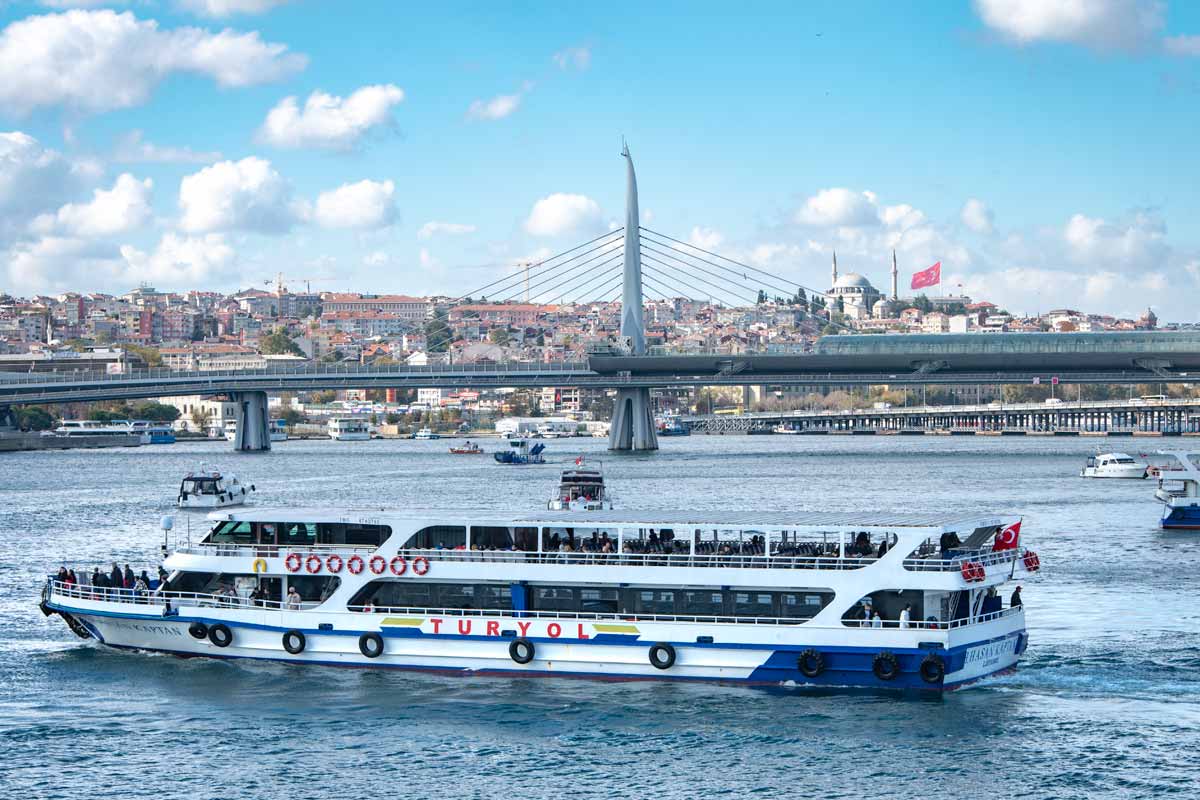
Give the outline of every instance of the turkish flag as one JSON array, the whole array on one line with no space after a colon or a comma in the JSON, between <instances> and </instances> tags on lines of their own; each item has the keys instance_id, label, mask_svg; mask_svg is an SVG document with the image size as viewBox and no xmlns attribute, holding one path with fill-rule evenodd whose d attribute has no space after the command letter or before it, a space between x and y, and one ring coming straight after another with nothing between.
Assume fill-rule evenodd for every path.
<instances>
[{"instance_id":1,"label":"turkish flag","mask_svg":"<svg viewBox=\"0 0 1200 800\"><path fill-rule=\"evenodd\" d=\"M940 269L941 265L939 261L927 269L914 273L911 282L911 289L915 290L936 285L940 283Z\"/></svg>"},{"instance_id":2,"label":"turkish flag","mask_svg":"<svg viewBox=\"0 0 1200 800\"><path fill-rule=\"evenodd\" d=\"M1021 522L1019 521L1011 525L1004 528L996 535L992 551L999 551L1009 549L1014 549L1018 547L1019 537Z\"/></svg>"}]
</instances>

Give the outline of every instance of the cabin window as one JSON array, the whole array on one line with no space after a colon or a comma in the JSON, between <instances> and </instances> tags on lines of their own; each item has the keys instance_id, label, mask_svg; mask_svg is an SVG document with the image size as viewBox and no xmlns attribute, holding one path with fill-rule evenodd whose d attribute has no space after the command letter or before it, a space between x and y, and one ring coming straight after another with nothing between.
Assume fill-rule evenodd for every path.
<instances>
[{"instance_id":1,"label":"cabin window","mask_svg":"<svg viewBox=\"0 0 1200 800\"><path fill-rule=\"evenodd\" d=\"M574 588L549 586L551 587L534 587L534 608L538 610L565 611L573 611L577 609L575 592Z\"/></svg>"},{"instance_id":2,"label":"cabin window","mask_svg":"<svg viewBox=\"0 0 1200 800\"><path fill-rule=\"evenodd\" d=\"M507 527L477 526L471 526L471 550L509 550L513 545L513 538L511 529Z\"/></svg>"},{"instance_id":3,"label":"cabin window","mask_svg":"<svg viewBox=\"0 0 1200 800\"><path fill-rule=\"evenodd\" d=\"M256 544L256 534L251 523L243 521L226 521L217 523L207 541L213 543L238 544Z\"/></svg>"},{"instance_id":4,"label":"cabin window","mask_svg":"<svg viewBox=\"0 0 1200 800\"><path fill-rule=\"evenodd\" d=\"M470 584L443 584L435 587L437 599L436 603L438 607L450 609L471 609L480 607L477 601L475 586Z\"/></svg>"},{"instance_id":5,"label":"cabin window","mask_svg":"<svg viewBox=\"0 0 1200 800\"><path fill-rule=\"evenodd\" d=\"M734 591L732 610L734 616L744 616L767 617L775 616L773 598L773 594L769 592L754 592Z\"/></svg>"},{"instance_id":6,"label":"cabin window","mask_svg":"<svg viewBox=\"0 0 1200 800\"><path fill-rule=\"evenodd\" d=\"M476 586L476 595L479 608L498 609L510 609L512 605L512 591L509 585L484 584Z\"/></svg>"},{"instance_id":7,"label":"cabin window","mask_svg":"<svg viewBox=\"0 0 1200 800\"><path fill-rule=\"evenodd\" d=\"M675 614L675 590L647 589L639 589L632 592L634 613L643 614Z\"/></svg>"},{"instance_id":8,"label":"cabin window","mask_svg":"<svg viewBox=\"0 0 1200 800\"><path fill-rule=\"evenodd\" d=\"M439 584L381 579L369 583L358 591L349 602L350 606L361 606L370 598L374 605L383 607L412 608L511 609L511 590L509 584Z\"/></svg>"},{"instance_id":9,"label":"cabin window","mask_svg":"<svg viewBox=\"0 0 1200 800\"><path fill-rule=\"evenodd\" d=\"M324 544L379 547L392 533L390 527L375 525L365 525L354 523L317 523L318 543Z\"/></svg>"},{"instance_id":10,"label":"cabin window","mask_svg":"<svg viewBox=\"0 0 1200 800\"><path fill-rule=\"evenodd\" d=\"M788 618L811 618L821 611L832 599L833 595L829 593L803 592L784 592L779 594L779 609L778 616Z\"/></svg>"},{"instance_id":11,"label":"cabin window","mask_svg":"<svg viewBox=\"0 0 1200 800\"><path fill-rule=\"evenodd\" d=\"M302 600L306 602L317 602L324 601L336 591L341 581L340 577L320 575L288 575L288 587L295 587Z\"/></svg>"},{"instance_id":12,"label":"cabin window","mask_svg":"<svg viewBox=\"0 0 1200 800\"><path fill-rule=\"evenodd\" d=\"M466 547L466 527L462 526L435 525L426 527L411 535L404 546L405 549L461 549Z\"/></svg>"},{"instance_id":13,"label":"cabin window","mask_svg":"<svg viewBox=\"0 0 1200 800\"><path fill-rule=\"evenodd\" d=\"M701 590L685 590L679 593L680 601L680 613L704 616L724 616L724 595L721 591L708 589Z\"/></svg>"},{"instance_id":14,"label":"cabin window","mask_svg":"<svg viewBox=\"0 0 1200 800\"><path fill-rule=\"evenodd\" d=\"M619 610L619 590L615 588L580 588L579 593L579 611L589 613L616 614Z\"/></svg>"},{"instance_id":15,"label":"cabin window","mask_svg":"<svg viewBox=\"0 0 1200 800\"><path fill-rule=\"evenodd\" d=\"M278 544L296 548L311 547L317 543L317 526L313 523L286 522L277 524Z\"/></svg>"},{"instance_id":16,"label":"cabin window","mask_svg":"<svg viewBox=\"0 0 1200 800\"><path fill-rule=\"evenodd\" d=\"M181 572L170 578L166 587L167 591L189 593L206 593L207 588L214 583L214 579L219 574L208 572Z\"/></svg>"}]
</instances>

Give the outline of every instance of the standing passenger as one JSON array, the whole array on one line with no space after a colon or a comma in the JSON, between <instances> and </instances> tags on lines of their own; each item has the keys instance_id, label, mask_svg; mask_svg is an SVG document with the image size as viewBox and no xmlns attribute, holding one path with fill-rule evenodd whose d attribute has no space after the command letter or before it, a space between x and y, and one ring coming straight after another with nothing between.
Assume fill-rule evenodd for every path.
<instances>
[{"instance_id":1,"label":"standing passenger","mask_svg":"<svg viewBox=\"0 0 1200 800\"><path fill-rule=\"evenodd\" d=\"M301 606L301 598L295 586L289 586L287 595L286 606L288 610L299 610Z\"/></svg>"},{"instance_id":2,"label":"standing passenger","mask_svg":"<svg viewBox=\"0 0 1200 800\"><path fill-rule=\"evenodd\" d=\"M1021 587L1017 586L1012 594L1010 598L1010 607L1022 607L1023 605L1021 595Z\"/></svg>"},{"instance_id":3,"label":"standing passenger","mask_svg":"<svg viewBox=\"0 0 1200 800\"><path fill-rule=\"evenodd\" d=\"M872 628L883 628L883 622L878 612L875 612L872 617L870 624Z\"/></svg>"},{"instance_id":4,"label":"standing passenger","mask_svg":"<svg viewBox=\"0 0 1200 800\"><path fill-rule=\"evenodd\" d=\"M906 629L910 627L910 614L911 604L905 604L899 618L899 627L902 629Z\"/></svg>"}]
</instances>

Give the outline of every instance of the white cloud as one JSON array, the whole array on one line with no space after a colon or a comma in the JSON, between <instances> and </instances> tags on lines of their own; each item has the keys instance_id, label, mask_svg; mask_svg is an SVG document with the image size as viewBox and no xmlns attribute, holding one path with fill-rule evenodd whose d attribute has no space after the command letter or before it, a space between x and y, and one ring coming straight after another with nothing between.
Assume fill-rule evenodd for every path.
<instances>
[{"instance_id":1,"label":"white cloud","mask_svg":"<svg viewBox=\"0 0 1200 800\"><path fill-rule=\"evenodd\" d=\"M121 247L119 252L126 263L121 275L125 283L147 282L166 287L204 287L231 277L235 258L234 250L219 233L196 237L181 236L169 231L162 238L153 253L148 254L128 245Z\"/></svg>"},{"instance_id":2,"label":"white cloud","mask_svg":"<svg viewBox=\"0 0 1200 800\"><path fill-rule=\"evenodd\" d=\"M476 226L468 224L442 222L436 221L431 221L426 223L419 229L417 234L418 238L423 240L432 238L436 235L447 235L454 236L470 234L476 232Z\"/></svg>"},{"instance_id":3,"label":"white cloud","mask_svg":"<svg viewBox=\"0 0 1200 800\"><path fill-rule=\"evenodd\" d=\"M926 219L924 213L908 204L900 204L886 207L880 212L879 217L886 226L901 230L906 230L922 224Z\"/></svg>"},{"instance_id":4,"label":"white cloud","mask_svg":"<svg viewBox=\"0 0 1200 800\"><path fill-rule=\"evenodd\" d=\"M391 108L403 101L405 95L402 89L392 84L364 86L345 98L318 91L311 93L301 111L295 96L286 97L269 112L259 132L260 140L281 147L313 147L345 150L353 147L372 128L392 124Z\"/></svg>"},{"instance_id":5,"label":"white cloud","mask_svg":"<svg viewBox=\"0 0 1200 800\"><path fill-rule=\"evenodd\" d=\"M519 107L524 96L532 90L533 84L527 81L517 93L505 95L499 95L488 100L474 100L468 108L467 119L478 120L492 121L502 119L514 113Z\"/></svg>"},{"instance_id":6,"label":"white cloud","mask_svg":"<svg viewBox=\"0 0 1200 800\"><path fill-rule=\"evenodd\" d=\"M305 216L303 205L293 200L291 187L267 161L256 157L248 157L238 161L222 161L183 178L180 185L179 204L181 211L180 228L190 233L238 230L272 233L285 233L298 218Z\"/></svg>"},{"instance_id":7,"label":"white cloud","mask_svg":"<svg viewBox=\"0 0 1200 800\"><path fill-rule=\"evenodd\" d=\"M585 230L595 230L603 226L602 212L598 204L592 199L584 195L563 193L555 193L541 199L535 203L525 223L526 231L536 236L557 236Z\"/></svg>"},{"instance_id":8,"label":"white cloud","mask_svg":"<svg viewBox=\"0 0 1200 800\"><path fill-rule=\"evenodd\" d=\"M141 130L133 130L123 136L117 141L113 154L113 160L122 163L210 163L222 159L221 153L216 151L195 151L189 147L161 146L145 140Z\"/></svg>"},{"instance_id":9,"label":"white cloud","mask_svg":"<svg viewBox=\"0 0 1200 800\"><path fill-rule=\"evenodd\" d=\"M975 9L982 21L1005 38L1022 45L1040 42L1058 42L1078 44L1097 50L1134 50L1148 46L1163 28L1165 16L1165 4L1157 0L974 0Z\"/></svg>"},{"instance_id":10,"label":"white cloud","mask_svg":"<svg viewBox=\"0 0 1200 800\"><path fill-rule=\"evenodd\" d=\"M0 237L6 227L43 211L56 208L69 199L81 188L84 179L92 177L90 164L81 165L72 163L56 151L43 147L35 138L19 131L0 132Z\"/></svg>"},{"instance_id":11,"label":"white cloud","mask_svg":"<svg viewBox=\"0 0 1200 800\"><path fill-rule=\"evenodd\" d=\"M201 16L221 18L239 14L262 14L290 1L288 0L176 0L176 5L182 9Z\"/></svg>"},{"instance_id":12,"label":"white cloud","mask_svg":"<svg viewBox=\"0 0 1200 800\"><path fill-rule=\"evenodd\" d=\"M1080 214L1073 215L1063 230L1063 237L1068 247L1067 254L1072 260L1090 267L1105 265L1115 268L1130 267L1152 268L1162 262L1167 255L1165 223L1155 213L1135 212L1129 220L1113 222Z\"/></svg>"},{"instance_id":13,"label":"white cloud","mask_svg":"<svg viewBox=\"0 0 1200 800\"><path fill-rule=\"evenodd\" d=\"M573 69L582 71L589 68L591 61L591 52L589 47L585 46L569 47L555 53L552 58L556 65L562 70Z\"/></svg>"},{"instance_id":14,"label":"white cloud","mask_svg":"<svg viewBox=\"0 0 1200 800\"><path fill-rule=\"evenodd\" d=\"M985 203L975 198L971 198L966 201L959 216L963 224L971 230L978 233L991 234L994 229L994 215L992 211Z\"/></svg>"},{"instance_id":15,"label":"white cloud","mask_svg":"<svg viewBox=\"0 0 1200 800\"><path fill-rule=\"evenodd\" d=\"M377 267L387 265L390 261L390 255L384 251L374 251L364 256L363 263L367 266Z\"/></svg>"},{"instance_id":16,"label":"white cloud","mask_svg":"<svg viewBox=\"0 0 1200 800\"><path fill-rule=\"evenodd\" d=\"M1200 36L1192 35L1193 36L1180 35L1182 36L1166 37L1163 41L1163 45L1166 52L1171 55L1185 57L1200 57Z\"/></svg>"},{"instance_id":17,"label":"white cloud","mask_svg":"<svg viewBox=\"0 0 1200 800\"><path fill-rule=\"evenodd\" d=\"M33 222L34 229L41 233L58 232L85 238L103 237L130 232L142 226L151 217L150 196L153 182L149 179L139 180L129 173L119 175L111 190L96 189L90 202L79 204L72 203L63 206L53 215L44 215Z\"/></svg>"},{"instance_id":18,"label":"white cloud","mask_svg":"<svg viewBox=\"0 0 1200 800\"><path fill-rule=\"evenodd\" d=\"M392 181L377 182L369 180L363 180L352 184L344 184L336 189L320 194L315 205L314 217L318 224L327 228L377 228L389 225L398 217L393 200L395 187Z\"/></svg>"},{"instance_id":19,"label":"white cloud","mask_svg":"<svg viewBox=\"0 0 1200 800\"><path fill-rule=\"evenodd\" d=\"M716 250L724 241L724 237L717 231L710 228L696 226L691 230L688 240L689 243L705 250Z\"/></svg>"},{"instance_id":20,"label":"white cloud","mask_svg":"<svg viewBox=\"0 0 1200 800\"><path fill-rule=\"evenodd\" d=\"M808 198L803 206L796 212L796 221L805 224L823 227L876 225L879 221L875 195L870 192L857 192L843 188L832 188L819 191L816 195Z\"/></svg>"},{"instance_id":21,"label":"white cloud","mask_svg":"<svg viewBox=\"0 0 1200 800\"><path fill-rule=\"evenodd\" d=\"M131 12L72 10L63 13L33 16L9 24L0 34L0 74L11 78L0 82L0 103L13 113L26 114L38 108L62 105L82 112L101 112L141 105L164 79L177 72L207 76L223 87L242 87L273 81L295 73L307 64L306 56L288 52L287 45L264 42L257 32L241 33L228 29L215 34L193 26L163 30L155 20L138 20Z\"/></svg>"}]
</instances>

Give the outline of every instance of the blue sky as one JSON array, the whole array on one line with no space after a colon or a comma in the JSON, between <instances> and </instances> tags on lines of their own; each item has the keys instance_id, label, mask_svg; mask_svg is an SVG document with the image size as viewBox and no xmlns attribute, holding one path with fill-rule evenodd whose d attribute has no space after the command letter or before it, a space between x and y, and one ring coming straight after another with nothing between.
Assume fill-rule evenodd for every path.
<instances>
[{"instance_id":1,"label":"blue sky","mask_svg":"<svg viewBox=\"0 0 1200 800\"><path fill-rule=\"evenodd\" d=\"M1200 279L1200 201L1195 149L1200 120L1200 5L1136 0L1096 0L1083 10L1049 0L980 0L961 3L753 4L730 15L728 4L408 4L303 0L169 0L112 4L52 0L0 6L0 169L0 287L19 295L68 289L122 291L143 280L171 289L247 287L275 274L327 278L313 288L459 294L511 269L516 260L554 252L603 231L622 216L624 184L619 139L627 137L637 163L645 224L813 286L827 286L830 255L883 286L893 246L905 274L940 259L948 282L1022 312L1061 305L1131 315L1150 305L1169 319L1200 319L1191 299ZM330 96L313 114L273 112L290 96L300 111L315 91Z\"/></svg>"}]
</instances>

